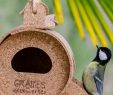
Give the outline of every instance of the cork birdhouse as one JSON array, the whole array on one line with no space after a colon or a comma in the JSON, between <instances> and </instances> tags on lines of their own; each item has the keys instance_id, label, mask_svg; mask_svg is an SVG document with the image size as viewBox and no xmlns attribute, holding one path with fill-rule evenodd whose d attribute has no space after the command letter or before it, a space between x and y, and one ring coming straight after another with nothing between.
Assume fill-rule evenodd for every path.
<instances>
[{"instance_id":1,"label":"cork birdhouse","mask_svg":"<svg viewBox=\"0 0 113 95\"><path fill-rule=\"evenodd\" d=\"M78 80L73 79L74 64L74 60L72 52L68 44L62 36L53 30L55 28L56 24L55 20L54 19L54 15L49 15L48 7L44 4L42 2L38 2L34 4L32 1L29 1L26 6L22 12L23 16L24 16L24 20L22 25L11 31L4 37L2 39L0 43L0 91L0 95L87 95L87 94L80 84L81 83L75 82Z\"/></svg>"}]
</instances>

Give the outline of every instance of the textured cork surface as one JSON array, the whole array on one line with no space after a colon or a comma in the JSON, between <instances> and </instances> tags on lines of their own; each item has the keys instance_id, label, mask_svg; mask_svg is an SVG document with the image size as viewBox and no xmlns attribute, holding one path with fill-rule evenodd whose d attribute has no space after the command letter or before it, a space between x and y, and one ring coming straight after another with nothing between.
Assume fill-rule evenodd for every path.
<instances>
[{"instance_id":1,"label":"textured cork surface","mask_svg":"<svg viewBox=\"0 0 113 95\"><path fill-rule=\"evenodd\" d=\"M66 89L64 93L61 95L89 95L84 89L82 83L76 79L73 78L72 82L70 84Z\"/></svg>"},{"instance_id":2,"label":"textured cork surface","mask_svg":"<svg viewBox=\"0 0 113 95\"><path fill-rule=\"evenodd\" d=\"M71 80L73 68L72 63L73 65L73 58L70 59L70 53L67 53L68 50L65 49L66 45L61 44L57 39L50 35L48 35L54 32L47 31L42 32L38 31L28 31L22 32L22 29L18 29L13 31L11 36L7 37L2 43L0 46L0 55L0 94L3 95L45 95L59 95L63 90L69 82ZM47 53L50 58L52 62L52 68L48 73L44 74L29 73L17 72L12 68L11 62L16 53L25 48L27 48L28 47L33 47L38 48L42 50ZM63 38L59 36L60 37L59 40ZM47 34L46 32L47 32L49 33Z\"/></svg>"},{"instance_id":3,"label":"textured cork surface","mask_svg":"<svg viewBox=\"0 0 113 95\"><path fill-rule=\"evenodd\" d=\"M75 79L73 79L74 65L74 59L73 54L67 42L63 37L53 30L54 29L56 24L55 23L54 17L53 15L49 15L48 7L44 4L42 2L38 3L36 3L35 9L36 13L34 15L33 10L33 4L32 0L29 0L29 1L26 6L22 12L24 19L23 24L19 27L13 30L0 40L0 95L88 95L83 88L82 83Z\"/></svg>"},{"instance_id":4,"label":"textured cork surface","mask_svg":"<svg viewBox=\"0 0 113 95\"><path fill-rule=\"evenodd\" d=\"M52 29L55 28L56 22L54 19L54 15L53 15L52 19L50 14L49 16L49 11L47 6L43 3L41 2L42 3L37 3L36 6L36 12L34 15L33 11L33 7L32 2L28 2L25 7L23 11L22 10L22 14L24 17L22 26L34 26L41 29L51 29L52 26Z\"/></svg>"}]
</instances>

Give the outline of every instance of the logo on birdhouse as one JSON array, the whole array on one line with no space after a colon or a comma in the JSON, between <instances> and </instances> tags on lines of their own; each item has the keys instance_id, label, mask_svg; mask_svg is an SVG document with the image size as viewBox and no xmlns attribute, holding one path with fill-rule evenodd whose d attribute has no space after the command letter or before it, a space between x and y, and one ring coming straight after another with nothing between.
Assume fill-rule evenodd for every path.
<instances>
[{"instance_id":1,"label":"logo on birdhouse","mask_svg":"<svg viewBox=\"0 0 113 95\"><path fill-rule=\"evenodd\" d=\"M17 81L16 79L14 83L15 89L14 87L13 92L17 94L22 93L23 93L26 94L24 93L29 94L38 94L45 95L46 93L46 91L45 82L37 81L38 80L33 81L29 80L21 80L17 79Z\"/></svg>"}]
</instances>

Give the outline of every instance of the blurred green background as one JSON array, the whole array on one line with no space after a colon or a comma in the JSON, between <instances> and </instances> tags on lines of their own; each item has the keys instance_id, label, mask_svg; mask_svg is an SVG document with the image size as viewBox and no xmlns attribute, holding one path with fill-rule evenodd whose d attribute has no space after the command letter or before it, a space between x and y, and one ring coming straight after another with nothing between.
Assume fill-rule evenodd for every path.
<instances>
[{"instance_id":1,"label":"blurred green background","mask_svg":"<svg viewBox=\"0 0 113 95\"><path fill-rule=\"evenodd\" d=\"M75 24L74 23L71 12L70 13L69 7L66 1L67 0L61 0L63 9L63 13L64 21L62 25L57 26L55 30L61 34L61 35L65 37L65 38L68 42L69 43L75 57L76 64L76 68L74 76L75 77L80 80L82 79L82 74L84 69L92 60L95 57L96 53L96 48L92 43L89 35L87 31L85 25L85 35L86 37L84 41L80 38L79 33ZM20 14L19 16L19 12L23 9L27 2L27 0L0 0L0 37L4 35L9 31L14 28L20 25L21 25L23 18ZM104 95L113 95L113 57L112 59L108 65L107 66L105 77L104 88ZM51 14L55 13L54 9L54 5L52 0L43 0L48 6ZM113 52L113 47L111 43L107 40L108 45L109 43L109 47ZM111 0L107 0L112 3ZM113 24L112 20L111 23ZM113 33L113 28L112 31ZM112 16L113 18L113 15Z\"/></svg>"}]
</instances>

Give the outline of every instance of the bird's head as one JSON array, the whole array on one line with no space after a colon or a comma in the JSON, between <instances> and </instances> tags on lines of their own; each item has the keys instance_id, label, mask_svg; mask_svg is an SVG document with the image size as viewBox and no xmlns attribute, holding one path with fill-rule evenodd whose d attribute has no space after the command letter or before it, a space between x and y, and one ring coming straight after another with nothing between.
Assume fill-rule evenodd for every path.
<instances>
[{"instance_id":1,"label":"bird's head","mask_svg":"<svg viewBox=\"0 0 113 95\"><path fill-rule=\"evenodd\" d=\"M97 46L97 54L94 60L95 61L99 62L101 66L102 65L106 65L110 60L112 56L111 51L109 48L105 47L101 47Z\"/></svg>"}]
</instances>

